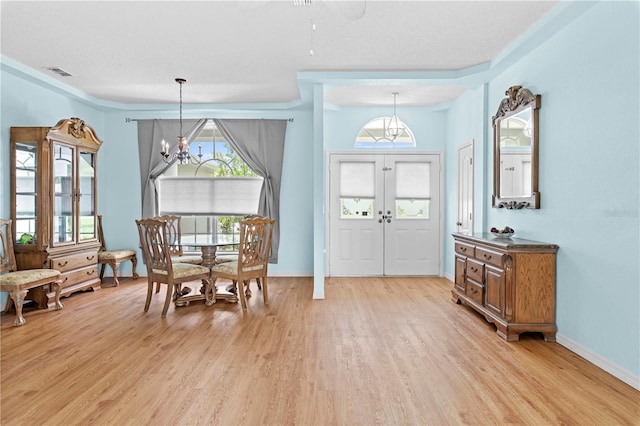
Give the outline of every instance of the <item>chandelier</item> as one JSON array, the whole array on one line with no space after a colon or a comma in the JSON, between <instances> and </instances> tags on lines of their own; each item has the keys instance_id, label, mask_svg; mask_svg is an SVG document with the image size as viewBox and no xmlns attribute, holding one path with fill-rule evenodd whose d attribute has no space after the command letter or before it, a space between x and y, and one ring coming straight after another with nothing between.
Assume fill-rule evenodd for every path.
<instances>
[{"instance_id":1,"label":"chandelier","mask_svg":"<svg viewBox=\"0 0 640 426\"><path fill-rule=\"evenodd\" d=\"M390 120L388 125L385 129L385 135L389 138L394 139L401 135L405 131L404 127L401 122L396 113L396 98L399 93L397 92L392 92L394 99L394 104L393 115Z\"/></svg>"},{"instance_id":2,"label":"chandelier","mask_svg":"<svg viewBox=\"0 0 640 426\"><path fill-rule=\"evenodd\" d=\"M190 162L193 164L197 164L201 162L202 156L201 148L199 148L198 158L197 159L191 156L189 149L189 145L183 133L182 112L183 101L182 100L182 87L186 80L182 78L176 78L175 80L180 86L180 122L179 126L180 128L179 132L177 150L174 154L169 154L169 144L163 139L161 143L162 148L160 153L165 163L171 164L177 161L180 164L187 164Z\"/></svg>"}]
</instances>

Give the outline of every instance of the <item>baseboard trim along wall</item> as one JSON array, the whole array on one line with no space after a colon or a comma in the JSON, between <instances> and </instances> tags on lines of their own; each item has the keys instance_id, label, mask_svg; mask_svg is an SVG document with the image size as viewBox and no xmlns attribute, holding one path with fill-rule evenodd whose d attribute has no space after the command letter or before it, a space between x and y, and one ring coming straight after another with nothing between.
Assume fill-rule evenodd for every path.
<instances>
[{"instance_id":1,"label":"baseboard trim along wall","mask_svg":"<svg viewBox=\"0 0 640 426\"><path fill-rule=\"evenodd\" d=\"M617 378L638 390L640 390L640 376L637 376L593 352L589 349L570 339L560 334L556 334L556 339L557 343L565 347L593 364Z\"/></svg>"},{"instance_id":2,"label":"baseboard trim along wall","mask_svg":"<svg viewBox=\"0 0 640 426\"><path fill-rule=\"evenodd\" d=\"M556 342L566 348L578 355L627 384L640 391L640 377L602 357L587 348L559 333L556 333ZM445 273L445 277L450 280L453 286L454 277Z\"/></svg>"}]
</instances>

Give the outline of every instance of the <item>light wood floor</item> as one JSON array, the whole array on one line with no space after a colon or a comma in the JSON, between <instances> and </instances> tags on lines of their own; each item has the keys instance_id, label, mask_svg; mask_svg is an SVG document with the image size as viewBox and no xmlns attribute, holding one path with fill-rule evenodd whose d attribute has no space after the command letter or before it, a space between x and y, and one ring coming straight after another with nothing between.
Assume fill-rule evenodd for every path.
<instances>
[{"instance_id":1,"label":"light wood floor","mask_svg":"<svg viewBox=\"0 0 640 426\"><path fill-rule=\"evenodd\" d=\"M271 278L270 283L270 306L265 307L254 283L248 311L243 314L239 305L222 303L207 308L201 301L182 308L171 307L165 320L160 315L163 297L154 296L149 313L143 313L147 279L122 279L120 287L82 293L64 299L63 311L27 310L25 327L12 328L13 314L1 315L1 425L144 425L199 424L244 425L275 424L319 425L518 424L546 425L567 424L585 425L640 424L640 393L556 343L545 343L539 335L524 335L520 342L507 343L496 335L495 328L470 309L450 302L450 281L439 278L352 278L328 279L325 300L312 300L312 278Z\"/></svg>"}]
</instances>

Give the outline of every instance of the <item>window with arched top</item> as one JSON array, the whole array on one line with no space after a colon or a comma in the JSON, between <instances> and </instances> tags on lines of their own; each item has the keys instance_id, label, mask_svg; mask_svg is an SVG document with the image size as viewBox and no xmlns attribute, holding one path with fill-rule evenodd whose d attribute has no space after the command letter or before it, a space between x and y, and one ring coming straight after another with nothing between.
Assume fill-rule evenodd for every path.
<instances>
[{"instance_id":1,"label":"window with arched top","mask_svg":"<svg viewBox=\"0 0 640 426\"><path fill-rule=\"evenodd\" d=\"M381 117L370 121L361 128L355 140L354 147L359 148L404 148L416 146L414 136L410 129L400 120L396 116L392 117Z\"/></svg>"}]
</instances>

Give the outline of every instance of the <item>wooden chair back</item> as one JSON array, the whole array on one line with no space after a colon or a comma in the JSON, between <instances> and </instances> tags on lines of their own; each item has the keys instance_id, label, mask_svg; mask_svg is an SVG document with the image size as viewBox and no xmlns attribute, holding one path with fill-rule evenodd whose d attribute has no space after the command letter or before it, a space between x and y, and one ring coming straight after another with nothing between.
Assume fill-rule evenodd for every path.
<instances>
[{"instance_id":1,"label":"wooden chair back","mask_svg":"<svg viewBox=\"0 0 640 426\"><path fill-rule=\"evenodd\" d=\"M18 270L13 247L13 239L12 220L0 219L0 272L10 272Z\"/></svg>"},{"instance_id":2,"label":"wooden chair back","mask_svg":"<svg viewBox=\"0 0 640 426\"><path fill-rule=\"evenodd\" d=\"M183 249L180 244L181 238L181 216L175 215L162 215L152 218L155 219L165 221L167 225L167 241L170 252L172 256L183 256Z\"/></svg>"},{"instance_id":3,"label":"wooden chair back","mask_svg":"<svg viewBox=\"0 0 640 426\"><path fill-rule=\"evenodd\" d=\"M102 216L100 213L98 216L98 239L100 242L100 247L99 251L106 251L107 249L107 244L104 240L104 232L102 229Z\"/></svg>"},{"instance_id":4,"label":"wooden chair back","mask_svg":"<svg viewBox=\"0 0 640 426\"><path fill-rule=\"evenodd\" d=\"M153 218L149 219L136 220L141 245L149 277L150 276L161 271L166 273L172 275L172 267L170 247L168 243L168 225L166 221Z\"/></svg>"},{"instance_id":5,"label":"wooden chair back","mask_svg":"<svg viewBox=\"0 0 640 426\"><path fill-rule=\"evenodd\" d=\"M238 273L244 275L250 271L253 271L252 275L258 275L254 272L261 266L265 272L268 266L268 260L271 246L271 242L273 227L275 220L263 217L256 216L252 216L240 222L240 236L238 262Z\"/></svg>"},{"instance_id":6,"label":"wooden chair back","mask_svg":"<svg viewBox=\"0 0 640 426\"><path fill-rule=\"evenodd\" d=\"M106 246L103 229L102 224L102 215L98 215L98 238L101 244L99 251L107 251Z\"/></svg>"}]
</instances>

